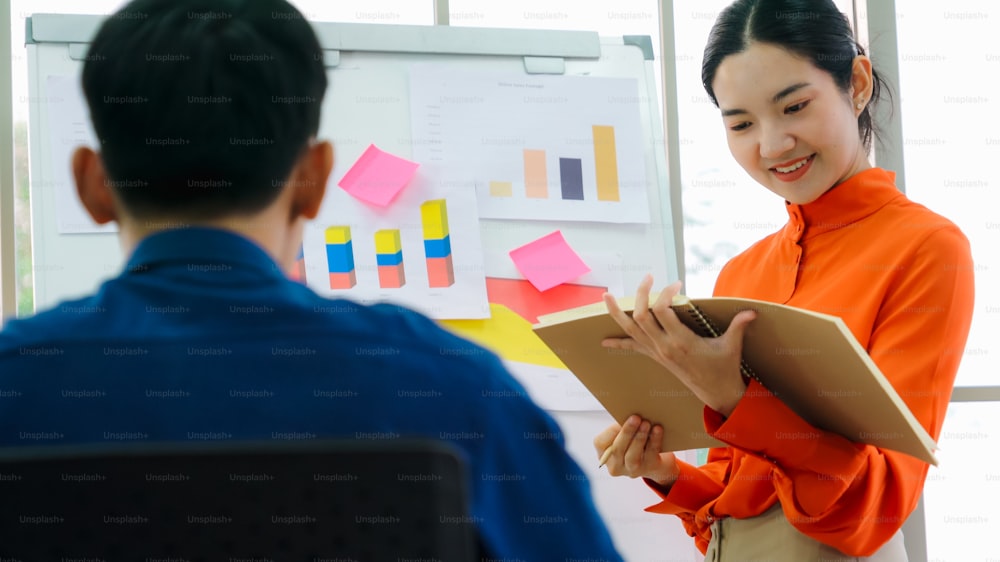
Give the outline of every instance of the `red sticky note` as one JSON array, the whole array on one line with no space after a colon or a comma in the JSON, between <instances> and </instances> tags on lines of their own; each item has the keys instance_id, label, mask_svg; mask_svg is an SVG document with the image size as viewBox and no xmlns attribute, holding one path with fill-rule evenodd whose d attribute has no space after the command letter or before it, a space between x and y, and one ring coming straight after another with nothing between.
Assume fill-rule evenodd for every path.
<instances>
[{"instance_id":1,"label":"red sticky note","mask_svg":"<svg viewBox=\"0 0 1000 562\"><path fill-rule=\"evenodd\" d=\"M560 231L556 231L552 233L511 251L509 254L515 265L525 278L540 291L544 291L588 273L590 269L573 250L567 243Z\"/></svg>"},{"instance_id":2,"label":"red sticky note","mask_svg":"<svg viewBox=\"0 0 1000 562\"><path fill-rule=\"evenodd\" d=\"M337 184L353 196L361 200L382 206L388 205L411 179L419 164L396 156L383 151L372 143Z\"/></svg>"},{"instance_id":3,"label":"red sticky note","mask_svg":"<svg viewBox=\"0 0 1000 562\"><path fill-rule=\"evenodd\" d=\"M566 283L542 292L537 290L532 284L525 280L486 277L487 294L489 302L504 305L532 324L538 323L538 316L590 304L602 302L603 295L608 289L603 287Z\"/></svg>"}]
</instances>

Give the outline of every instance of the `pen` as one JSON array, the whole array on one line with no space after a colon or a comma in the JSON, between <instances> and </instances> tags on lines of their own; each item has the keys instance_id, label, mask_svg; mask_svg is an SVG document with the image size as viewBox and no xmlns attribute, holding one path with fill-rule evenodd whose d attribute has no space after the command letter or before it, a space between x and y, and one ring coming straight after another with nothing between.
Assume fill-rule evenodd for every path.
<instances>
[{"instance_id":1,"label":"pen","mask_svg":"<svg viewBox=\"0 0 1000 562\"><path fill-rule=\"evenodd\" d=\"M599 468L603 468L603 467L610 458L613 452L613 447L609 446L602 455L600 459Z\"/></svg>"}]
</instances>

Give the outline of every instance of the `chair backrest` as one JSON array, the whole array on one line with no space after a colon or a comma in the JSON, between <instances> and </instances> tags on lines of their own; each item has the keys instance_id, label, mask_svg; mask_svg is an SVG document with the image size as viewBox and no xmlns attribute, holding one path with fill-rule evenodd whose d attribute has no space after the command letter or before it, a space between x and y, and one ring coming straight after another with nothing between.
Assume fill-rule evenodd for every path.
<instances>
[{"instance_id":1,"label":"chair backrest","mask_svg":"<svg viewBox=\"0 0 1000 562\"><path fill-rule=\"evenodd\" d=\"M476 559L477 532L468 511L464 465L453 449L442 442L395 439L383 442L357 441L174 443L15 448L0 450L0 560L220 560L227 561L417 560L463 561Z\"/></svg>"}]
</instances>

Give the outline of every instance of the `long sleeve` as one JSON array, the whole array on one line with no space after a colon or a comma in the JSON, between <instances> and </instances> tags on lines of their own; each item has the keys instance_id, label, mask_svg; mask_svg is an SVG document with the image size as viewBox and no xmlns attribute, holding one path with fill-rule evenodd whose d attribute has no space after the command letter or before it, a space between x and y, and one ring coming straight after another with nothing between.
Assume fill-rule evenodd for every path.
<instances>
[{"instance_id":1,"label":"long sleeve","mask_svg":"<svg viewBox=\"0 0 1000 562\"><path fill-rule=\"evenodd\" d=\"M810 425L754 381L728 419L706 407L705 429L737 451L738 468L733 466L733 458L714 448L706 467L682 466L681 477L653 511L679 514L693 535L704 534L704 526L711 523L711 513L706 513L704 523L694 518L700 504L715 503L711 511L739 517L753 516L761 503L773 503L766 493L774 493L790 522L799 530L850 555L871 555L900 528L918 500L928 468L923 462L904 454L857 443ZM930 233L909 260L898 264L868 341L867 351L927 431L936 439L939 435L969 328L973 303L973 265L967 241L956 229L946 228ZM773 488L756 485L763 480L773 482Z\"/></svg>"},{"instance_id":2,"label":"long sleeve","mask_svg":"<svg viewBox=\"0 0 1000 562\"><path fill-rule=\"evenodd\" d=\"M774 461L775 488L789 521L802 532L852 555L870 555L899 529L917 503L928 468L923 462L898 452L854 444L841 437L809 426L773 397L761 392L760 397L747 399L741 406L750 406L723 421L714 411L708 427L715 426L721 436L730 431L749 438L732 444L752 454L763 454ZM973 303L973 266L967 240L953 228L932 232L909 263L900 264L900 274L878 316L867 351L930 435L938 438L970 326ZM794 447L779 433L753 431L762 415L774 420L773 426L787 435L806 437L793 440Z\"/></svg>"},{"instance_id":3,"label":"long sleeve","mask_svg":"<svg viewBox=\"0 0 1000 562\"><path fill-rule=\"evenodd\" d=\"M660 503L647 508L648 512L677 515L688 534L695 538L697 546L704 552L710 539L709 526L713 520L713 515L704 513L702 508L714 501L724 492L732 461L731 449L727 447L710 448L706 464L698 468L686 462L678 460L680 471L677 481L672 486L664 488L647 479L643 479L661 499Z\"/></svg>"},{"instance_id":4,"label":"long sleeve","mask_svg":"<svg viewBox=\"0 0 1000 562\"><path fill-rule=\"evenodd\" d=\"M938 438L971 324L974 292L973 265L968 240L954 224L909 200L896 189L892 173L873 168L858 174L807 205L786 205L790 220L784 228L760 241L725 265L717 281L715 295L745 297L790 305L840 316L931 437ZM720 517L753 518L779 502L789 522L805 534L851 555L868 555L878 550L901 526L919 500L928 466L908 455L858 443L810 425L754 381L728 419L707 408L703 411L706 430L730 447L712 449L705 467L681 466L681 478L667 490L649 483L662 501L648 510L678 515L703 552L710 537L710 523Z\"/></svg>"}]
</instances>

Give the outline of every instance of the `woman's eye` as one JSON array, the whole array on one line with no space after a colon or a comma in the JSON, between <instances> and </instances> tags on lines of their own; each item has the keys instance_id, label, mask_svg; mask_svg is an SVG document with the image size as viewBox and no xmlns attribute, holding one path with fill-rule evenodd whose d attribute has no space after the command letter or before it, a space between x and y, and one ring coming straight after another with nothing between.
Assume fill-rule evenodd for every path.
<instances>
[{"instance_id":1,"label":"woman's eye","mask_svg":"<svg viewBox=\"0 0 1000 562\"><path fill-rule=\"evenodd\" d=\"M786 113L795 113L800 111L805 108L805 107L810 102L805 101L793 105L786 108Z\"/></svg>"},{"instance_id":2,"label":"woman's eye","mask_svg":"<svg viewBox=\"0 0 1000 562\"><path fill-rule=\"evenodd\" d=\"M736 124L730 127L731 130L736 131L741 131L745 129L750 126L750 122L744 122Z\"/></svg>"}]
</instances>

